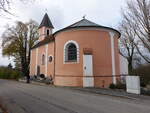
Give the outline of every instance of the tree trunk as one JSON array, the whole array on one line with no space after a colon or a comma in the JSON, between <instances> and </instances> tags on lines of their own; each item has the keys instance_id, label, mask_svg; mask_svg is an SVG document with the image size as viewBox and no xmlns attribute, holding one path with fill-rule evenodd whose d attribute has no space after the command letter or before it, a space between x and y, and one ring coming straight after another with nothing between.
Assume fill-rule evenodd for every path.
<instances>
[{"instance_id":1,"label":"tree trunk","mask_svg":"<svg viewBox=\"0 0 150 113\"><path fill-rule=\"evenodd\" d=\"M25 75L26 79L26 83L30 83L29 69L29 66L27 61L25 57L26 54L22 56L25 56L23 57L21 57L21 68L22 66L21 70L24 77Z\"/></svg>"},{"instance_id":2,"label":"tree trunk","mask_svg":"<svg viewBox=\"0 0 150 113\"><path fill-rule=\"evenodd\" d=\"M25 62L25 68L24 66L25 75L27 79L27 81L25 82L30 83L30 78L29 71L29 67L28 62Z\"/></svg>"},{"instance_id":3,"label":"tree trunk","mask_svg":"<svg viewBox=\"0 0 150 113\"><path fill-rule=\"evenodd\" d=\"M129 75L132 75L133 73L132 61L128 61L128 69Z\"/></svg>"},{"instance_id":4,"label":"tree trunk","mask_svg":"<svg viewBox=\"0 0 150 113\"><path fill-rule=\"evenodd\" d=\"M27 83L30 83L30 79L29 70L27 70L28 72L26 74L27 79Z\"/></svg>"},{"instance_id":5,"label":"tree trunk","mask_svg":"<svg viewBox=\"0 0 150 113\"><path fill-rule=\"evenodd\" d=\"M27 53L28 53L27 46L28 42L27 44L27 33L25 37L24 51L24 64L25 62L24 68L25 74L27 81L25 82L30 83L29 69L29 65Z\"/></svg>"}]
</instances>

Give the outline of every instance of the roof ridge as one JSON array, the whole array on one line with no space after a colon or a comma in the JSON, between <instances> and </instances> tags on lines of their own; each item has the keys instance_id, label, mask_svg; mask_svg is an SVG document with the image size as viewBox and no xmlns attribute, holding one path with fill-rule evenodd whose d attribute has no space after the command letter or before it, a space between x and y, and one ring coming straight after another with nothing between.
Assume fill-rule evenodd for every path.
<instances>
[{"instance_id":1,"label":"roof ridge","mask_svg":"<svg viewBox=\"0 0 150 113\"><path fill-rule=\"evenodd\" d=\"M100 25L93 22L87 19L83 18L83 19L76 22L64 28L67 28L79 26L100 26Z\"/></svg>"},{"instance_id":2,"label":"roof ridge","mask_svg":"<svg viewBox=\"0 0 150 113\"><path fill-rule=\"evenodd\" d=\"M69 27L70 27L84 20L85 19L82 19L78 21L66 27L66 28Z\"/></svg>"},{"instance_id":3,"label":"roof ridge","mask_svg":"<svg viewBox=\"0 0 150 113\"><path fill-rule=\"evenodd\" d=\"M94 22L87 19L84 20L87 20L89 22L97 25L100 26L100 25Z\"/></svg>"}]
</instances>

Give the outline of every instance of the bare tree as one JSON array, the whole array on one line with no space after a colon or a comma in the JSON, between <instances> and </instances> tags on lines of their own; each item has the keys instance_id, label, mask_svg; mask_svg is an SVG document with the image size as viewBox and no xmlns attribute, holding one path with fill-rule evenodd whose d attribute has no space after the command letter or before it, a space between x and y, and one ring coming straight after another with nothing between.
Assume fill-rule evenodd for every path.
<instances>
[{"instance_id":1,"label":"bare tree","mask_svg":"<svg viewBox=\"0 0 150 113\"><path fill-rule=\"evenodd\" d=\"M127 21L128 23L128 28L126 29L130 29L132 31L131 35L132 33L133 38L138 38L135 40L140 40L143 46L141 50L141 44L140 46L135 43L135 46L138 52L145 60L146 61L149 63L150 63L150 58L144 55L143 52L146 51L147 51L149 55L150 53L150 0L131 0L127 2L127 9L124 9L123 15L123 19ZM147 50L144 50L145 49Z\"/></svg>"},{"instance_id":2,"label":"bare tree","mask_svg":"<svg viewBox=\"0 0 150 113\"><path fill-rule=\"evenodd\" d=\"M128 21L124 18L120 24L119 29L120 33L121 31L120 46L120 54L127 59L128 62L128 66L129 74L132 74L133 67L133 63L136 46L135 48L135 34L133 30L131 30L133 29L129 27L130 21Z\"/></svg>"},{"instance_id":3,"label":"bare tree","mask_svg":"<svg viewBox=\"0 0 150 113\"><path fill-rule=\"evenodd\" d=\"M0 10L3 10L4 12L11 13L8 11L10 8L10 4L11 0L0 0Z\"/></svg>"},{"instance_id":4,"label":"bare tree","mask_svg":"<svg viewBox=\"0 0 150 113\"><path fill-rule=\"evenodd\" d=\"M28 23L17 22L16 26L10 27L7 28L2 37L2 49L3 55L10 56L14 57L18 64L19 63L21 67L21 71L23 75L27 77L27 81L29 84L29 73L30 55L31 49L36 41L37 41L38 37L38 33L37 31L38 25L34 20L33 22L32 20Z\"/></svg>"},{"instance_id":5,"label":"bare tree","mask_svg":"<svg viewBox=\"0 0 150 113\"><path fill-rule=\"evenodd\" d=\"M14 3L12 2L16 0L0 0L0 12L2 12L2 11L8 14L13 15L10 11L11 7L11 5ZM35 0L19 0L23 3L26 3L30 1L30 2ZM1 16L1 15L0 14L0 16Z\"/></svg>"}]
</instances>

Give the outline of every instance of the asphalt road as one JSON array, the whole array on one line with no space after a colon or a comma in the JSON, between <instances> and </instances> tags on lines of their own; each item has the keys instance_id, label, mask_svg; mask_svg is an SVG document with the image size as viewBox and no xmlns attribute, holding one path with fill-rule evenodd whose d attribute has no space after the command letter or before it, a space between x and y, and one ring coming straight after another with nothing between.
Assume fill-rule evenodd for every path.
<instances>
[{"instance_id":1,"label":"asphalt road","mask_svg":"<svg viewBox=\"0 0 150 113\"><path fill-rule=\"evenodd\" d=\"M0 103L4 103L3 104L9 111L9 113L150 113L150 105L149 101L145 100L134 100L126 99L115 97L100 95L82 92L76 90L72 90L67 88L62 88L47 86L42 86L30 84L26 84L14 81L0 80Z\"/></svg>"}]
</instances>

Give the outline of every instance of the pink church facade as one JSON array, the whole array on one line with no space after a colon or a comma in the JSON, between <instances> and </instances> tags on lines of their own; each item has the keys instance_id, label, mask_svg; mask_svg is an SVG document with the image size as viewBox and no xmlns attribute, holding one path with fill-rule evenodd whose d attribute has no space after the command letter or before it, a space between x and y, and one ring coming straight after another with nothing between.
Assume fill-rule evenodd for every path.
<instances>
[{"instance_id":1,"label":"pink church facade","mask_svg":"<svg viewBox=\"0 0 150 113\"><path fill-rule=\"evenodd\" d=\"M108 87L112 83L117 83L117 75L120 75L120 58L118 50L118 40L121 34L116 30L112 28L101 26L90 21L86 19L83 19L69 26L54 33L52 32L53 26L47 14L46 13L39 28L39 35L40 33L39 41L32 49L31 53L30 74L31 76L36 75L43 74L47 77L52 77L53 79L54 85L63 86L69 86L92 87Z\"/></svg>"}]
</instances>

